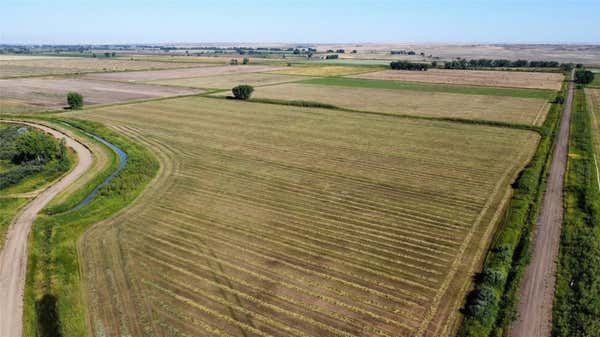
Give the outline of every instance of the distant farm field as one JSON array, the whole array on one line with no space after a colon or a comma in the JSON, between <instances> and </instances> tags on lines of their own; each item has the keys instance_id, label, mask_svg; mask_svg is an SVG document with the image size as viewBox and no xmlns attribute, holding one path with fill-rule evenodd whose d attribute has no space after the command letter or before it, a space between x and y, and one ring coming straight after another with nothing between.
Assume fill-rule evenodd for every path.
<instances>
[{"instance_id":1,"label":"distant farm field","mask_svg":"<svg viewBox=\"0 0 600 337\"><path fill-rule=\"evenodd\" d=\"M0 79L0 90L2 97L0 101L0 112L12 113L17 112L26 112L37 108L37 110L44 109L58 108L66 106L66 94L70 91L75 91L82 94L86 105L102 104L145 99L201 93L203 90L171 87L88 80L69 78L21 78L17 79Z\"/></svg>"},{"instance_id":2,"label":"distant farm field","mask_svg":"<svg viewBox=\"0 0 600 337\"><path fill-rule=\"evenodd\" d=\"M538 89L497 87L489 86L461 85L433 83L411 82L388 80L382 80L355 78L331 77L327 78L320 78L304 81L303 83L311 84L328 85L385 89L393 89L408 90L426 92L439 92L480 95L507 96L529 98L540 98L547 99L554 98L556 94L554 90Z\"/></svg>"},{"instance_id":3,"label":"distant farm field","mask_svg":"<svg viewBox=\"0 0 600 337\"><path fill-rule=\"evenodd\" d=\"M459 70L431 69L427 71L408 71L388 70L351 76L360 78L371 79L394 80L434 83L461 84L507 87L532 88L545 89L558 91L561 88L564 75L560 73L526 72L512 71L492 71L470 70Z\"/></svg>"},{"instance_id":4,"label":"distant farm field","mask_svg":"<svg viewBox=\"0 0 600 337\"><path fill-rule=\"evenodd\" d=\"M294 83L262 87L256 89L253 97L270 99L311 101L329 104L349 109L405 115L475 119L535 125L542 125L549 106L548 99L494 96L486 95L467 95L451 93L388 89L381 89L301 84Z\"/></svg>"},{"instance_id":5,"label":"distant farm field","mask_svg":"<svg viewBox=\"0 0 600 337\"><path fill-rule=\"evenodd\" d=\"M15 58L17 59L0 60L0 78L30 76L32 76L84 73L135 70L166 69L173 68L191 67L191 64L144 61L135 61L111 59L64 57L33 57L25 59Z\"/></svg>"},{"instance_id":6,"label":"distant farm field","mask_svg":"<svg viewBox=\"0 0 600 337\"><path fill-rule=\"evenodd\" d=\"M109 73L101 73L91 74L84 76L87 78L119 81L144 82L198 77L207 76L214 76L232 74L249 73L282 69L278 67L260 65L216 66L196 68L194 64L194 68L176 69L152 71L127 72Z\"/></svg>"},{"instance_id":7,"label":"distant farm field","mask_svg":"<svg viewBox=\"0 0 600 337\"><path fill-rule=\"evenodd\" d=\"M153 81L147 83L166 85L200 88L225 89L229 89L240 84L246 84L255 86L259 86L306 80L307 76L298 76L263 73L240 73L226 75L186 78L170 80Z\"/></svg>"},{"instance_id":8,"label":"distant farm field","mask_svg":"<svg viewBox=\"0 0 600 337\"><path fill-rule=\"evenodd\" d=\"M330 65L326 65L322 66L304 66L290 67L275 71L271 73L290 75L297 75L321 77L350 75L376 71L383 68L371 67L352 66Z\"/></svg>"},{"instance_id":9,"label":"distant farm field","mask_svg":"<svg viewBox=\"0 0 600 337\"><path fill-rule=\"evenodd\" d=\"M512 182L535 150L538 134L521 130L265 104L192 97L67 113L68 116L98 121L151 148L162 163L161 175L133 207L109 222L95 226L81 239L82 270L93 336L295 336L299 337L420 336L449 336L459 319L457 314L501 213Z\"/></svg>"}]
</instances>

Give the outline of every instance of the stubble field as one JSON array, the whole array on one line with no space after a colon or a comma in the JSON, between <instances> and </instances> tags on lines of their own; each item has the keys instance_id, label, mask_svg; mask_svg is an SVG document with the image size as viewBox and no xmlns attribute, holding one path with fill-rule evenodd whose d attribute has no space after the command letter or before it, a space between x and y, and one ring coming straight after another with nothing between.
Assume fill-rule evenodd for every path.
<instances>
[{"instance_id":1,"label":"stubble field","mask_svg":"<svg viewBox=\"0 0 600 337\"><path fill-rule=\"evenodd\" d=\"M442 92L386 89L303 84L299 83L292 83L256 88L253 98L260 98L286 100L290 101L303 100L329 104L348 109L404 115L410 115L432 117L446 117L470 119L476 119L533 125L542 125L549 106L548 99L497 96L487 95L468 95Z\"/></svg>"},{"instance_id":2,"label":"stubble field","mask_svg":"<svg viewBox=\"0 0 600 337\"><path fill-rule=\"evenodd\" d=\"M505 87L533 88L546 89L558 91L561 87L564 76L560 73L525 72L515 71L493 71L471 70L459 70L432 69L423 72L415 71L408 71L388 70L357 75L351 77L369 79L397 80L417 82L459 84Z\"/></svg>"},{"instance_id":3,"label":"stubble field","mask_svg":"<svg viewBox=\"0 0 600 337\"><path fill-rule=\"evenodd\" d=\"M169 80L152 81L147 83L156 84L178 86L200 88L225 89L230 89L240 84L246 84L254 86L259 86L268 85L305 80L311 78L304 76L298 76L263 73L240 73L224 75L184 78Z\"/></svg>"},{"instance_id":4,"label":"stubble field","mask_svg":"<svg viewBox=\"0 0 600 337\"><path fill-rule=\"evenodd\" d=\"M216 66L196 68L176 69L152 71L127 72L111 73L104 73L90 74L85 76L86 78L119 81L144 82L198 77L209 76L217 76L231 74L251 73L256 72L275 70L280 68L278 67L262 65L243 65L233 66L227 65L225 66Z\"/></svg>"},{"instance_id":5,"label":"stubble field","mask_svg":"<svg viewBox=\"0 0 600 337\"><path fill-rule=\"evenodd\" d=\"M67 57L12 57L8 58L0 59L0 78L31 76L53 75L98 72L123 71L180 68L193 66L185 63L153 62L151 61L137 61L110 59L89 58ZM193 64L194 67L199 67L204 65Z\"/></svg>"},{"instance_id":6,"label":"stubble field","mask_svg":"<svg viewBox=\"0 0 600 337\"><path fill-rule=\"evenodd\" d=\"M60 108L66 106L66 96L69 91L76 91L83 95L86 105L102 104L137 100L202 93L202 90L150 85L109 82L70 78L23 78L19 79L0 79L0 90L2 97L0 104L0 112L10 113L31 111L35 109L39 110Z\"/></svg>"},{"instance_id":7,"label":"stubble field","mask_svg":"<svg viewBox=\"0 0 600 337\"><path fill-rule=\"evenodd\" d=\"M132 335L161 336L347 336L448 336L458 321L457 312L507 198L510 183L532 154L539 137L534 133L520 130L302 108L192 97L69 113L69 116L99 121L150 147L161 161L161 176L131 209L112 220L92 228L81 240L82 264L90 312L89 322L94 336Z\"/></svg>"}]
</instances>

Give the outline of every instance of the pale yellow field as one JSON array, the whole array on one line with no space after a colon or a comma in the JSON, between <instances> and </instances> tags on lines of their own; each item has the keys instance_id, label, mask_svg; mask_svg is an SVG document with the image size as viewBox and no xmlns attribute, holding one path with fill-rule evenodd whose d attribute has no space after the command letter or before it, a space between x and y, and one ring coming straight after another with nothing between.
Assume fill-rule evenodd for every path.
<instances>
[{"instance_id":1,"label":"pale yellow field","mask_svg":"<svg viewBox=\"0 0 600 337\"><path fill-rule=\"evenodd\" d=\"M544 99L478 95L469 95L448 93L362 88L299 84L283 84L279 85L256 88L253 97L286 100L301 100L331 104L340 107L357 110L406 115L437 117L448 117L496 121L534 125L542 125L549 106L548 101Z\"/></svg>"},{"instance_id":2,"label":"pale yellow field","mask_svg":"<svg viewBox=\"0 0 600 337\"><path fill-rule=\"evenodd\" d=\"M321 77L336 76L340 76L364 73L371 72L383 69L384 68L372 67L344 66L299 66L295 67L288 67L288 68L271 72L275 74L296 75L310 76Z\"/></svg>"},{"instance_id":3,"label":"pale yellow field","mask_svg":"<svg viewBox=\"0 0 600 337\"><path fill-rule=\"evenodd\" d=\"M274 74L270 73L239 73L237 74L233 74L214 76L187 78L168 80L152 81L147 83L166 85L200 88L225 89L229 89L240 84L246 84L256 86L268 85L281 83L299 81L309 79L311 77Z\"/></svg>"},{"instance_id":4,"label":"pale yellow field","mask_svg":"<svg viewBox=\"0 0 600 337\"><path fill-rule=\"evenodd\" d=\"M371 79L397 80L417 82L459 84L477 85L507 87L532 88L560 90L564 76L559 73L525 72L511 71L491 71L469 70L459 70L431 69L427 71L410 71L388 70L357 75L349 76L358 78Z\"/></svg>"}]
</instances>

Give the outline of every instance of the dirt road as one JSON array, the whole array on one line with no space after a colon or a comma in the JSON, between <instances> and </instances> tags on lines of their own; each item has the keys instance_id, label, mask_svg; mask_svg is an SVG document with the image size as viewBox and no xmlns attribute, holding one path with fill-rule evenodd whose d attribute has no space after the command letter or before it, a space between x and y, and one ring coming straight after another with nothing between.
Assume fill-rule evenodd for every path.
<instances>
[{"instance_id":1,"label":"dirt road","mask_svg":"<svg viewBox=\"0 0 600 337\"><path fill-rule=\"evenodd\" d=\"M79 159L76 167L55 184L43 191L22 210L10 227L4 247L0 255L0 337L20 337L22 332L23 297L27 262L27 246L28 236L35 218L39 211L59 193L86 172L92 164L92 154L85 146L62 133L47 127L35 124L23 123L38 128L58 138L64 138L67 146L71 147L77 154Z\"/></svg>"},{"instance_id":2,"label":"dirt road","mask_svg":"<svg viewBox=\"0 0 600 337\"><path fill-rule=\"evenodd\" d=\"M524 278L520 293L520 301L518 309L518 319L513 325L511 333L512 337L550 337L551 333L552 306L553 302L556 270L556 261L558 257L560 240L560 232L563 219L563 190L568 151L571 112L573 97L573 81L569 85L569 90L565 105L553 158L550 169L547 186L540 212L535 234L532 260L525 272Z\"/></svg>"}]
</instances>

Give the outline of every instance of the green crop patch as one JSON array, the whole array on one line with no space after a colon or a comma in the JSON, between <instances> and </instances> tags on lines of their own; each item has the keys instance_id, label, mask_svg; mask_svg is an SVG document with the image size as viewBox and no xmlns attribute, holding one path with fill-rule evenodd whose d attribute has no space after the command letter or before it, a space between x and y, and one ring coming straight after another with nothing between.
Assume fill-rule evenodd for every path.
<instances>
[{"instance_id":1,"label":"green crop patch","mask_svg":"<svg viewBox=\"0 0 600 337\"><path fill-rule=\"evenodd\" d=\"M404 90L428 92L436 92L477 95L506 96L525 98L535 98L550 99L556 94L553 90L539 89L516 88L496 87L474 86L411 82L387 80L364 79L352 78L330 77L328 78L311 79L302 82L308 84L371 88Z\"/></svg>"}]
</instances>

